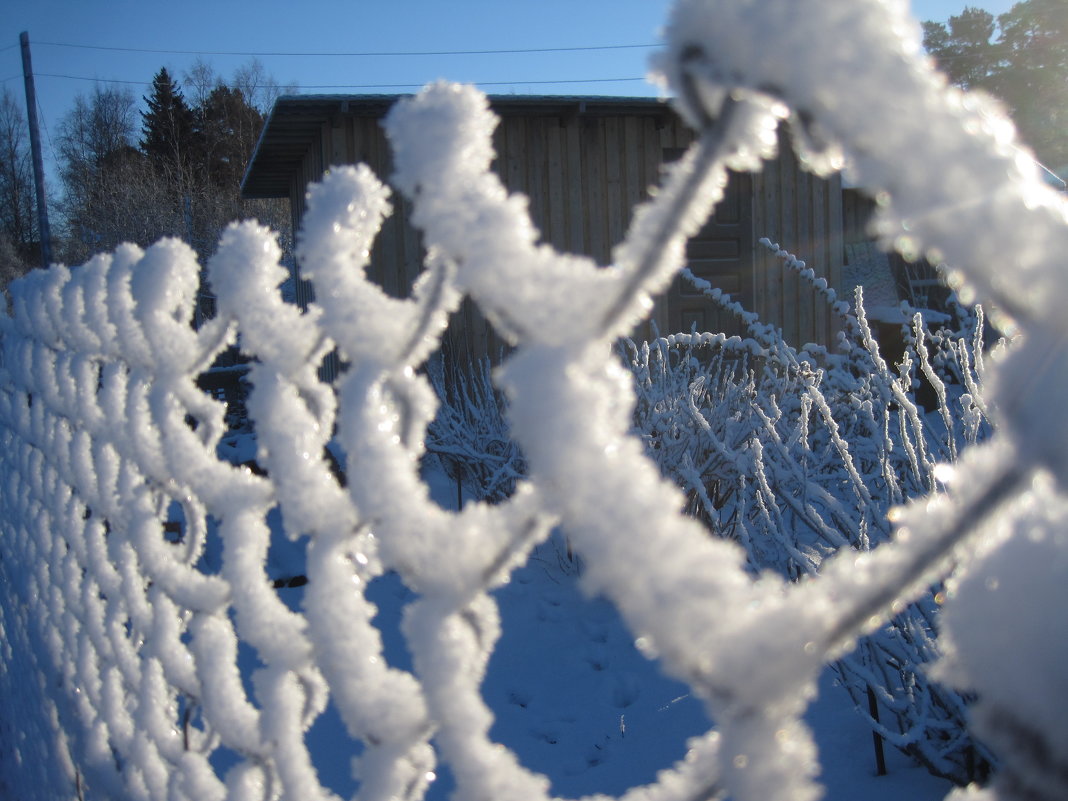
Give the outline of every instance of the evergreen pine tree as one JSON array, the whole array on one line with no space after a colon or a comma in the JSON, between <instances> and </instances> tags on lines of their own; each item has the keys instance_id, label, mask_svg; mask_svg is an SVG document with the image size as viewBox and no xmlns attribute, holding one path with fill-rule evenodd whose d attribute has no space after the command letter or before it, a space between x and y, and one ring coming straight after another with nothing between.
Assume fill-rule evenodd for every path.
<instances>
[{"instance_id":1,"label":"evergreen pine tree","mask_svg":"<svg viewBox=\"0 0 1068 801\"><path fill-rule=\"evenodd\" d=\"M994 16L985 10L966 6L961 14L950 17L948 24L928 21L923 23L925 48L937 59L939 67L954 84L966 89L983 89L990 90L993 79L1004 67L1001 57L1003 51L992 42L996 28Z\"/></svg>"},{"instance_id":2,"label":"evergreen pine tree","mask_svg":"<svg viewBox=\"0 0 1068 801\"><path fill-rule=\"evenodd\" d=\"M192 190L192 167L196 154L197 146L193 112L186 103L179 87L164 67L153 78L152 94L144 99L148 109L143 115L141 148L152 164L165 179L179 201Z\"/></svg>"},{"instance_id":3,"label":"evergreen pine tree","mask_svg":"<svg viewBox=\"0 0 1068 801\"><path fill-rule=\"evenodd\" d=\"M1068 168L1068 134L1065 127L1068 105L1068 3L1064 0L1023 0L995 19L989 12L966 6L959 15L950 17L948 23L924 22L924 46L953 83L966 89L983 89L997 97L1007 105L1023 140L1034 149L1040 161L1059 171Z\"/></svg>"},{"instance_id":4,"label":"evergreen pine tree","mask_svg":"<svg viewBox=\"0 0 1068 801\"><path fill-rule=\"evenodd\" d=\"M1005 57L1009 66L1002 73L993 91L1011 106L1014 119L1022 136L1045 163L1057 170L1068 168L1068 26L1068 3L1063 0L1028 0L1016 4L1007 12L999 16L999 45L1007 51Z\"/></svg>"}]
</instances>

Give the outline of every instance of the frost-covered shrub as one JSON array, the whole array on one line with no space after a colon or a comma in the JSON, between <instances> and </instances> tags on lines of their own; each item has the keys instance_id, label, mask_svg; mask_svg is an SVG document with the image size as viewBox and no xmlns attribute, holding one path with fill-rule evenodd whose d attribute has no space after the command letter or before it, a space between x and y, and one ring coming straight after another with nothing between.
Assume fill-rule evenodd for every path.
<instances>
[{"instance_id":1,"label":"frost-covered shrub","mask_svg":"<svg viewBox=\"0 0 1068 801\"><path fill-rule=\"evenodd\" d=\"M703 522L712 534L734 540L744 547L752 573L770 569L793 580L818 574L825 559L842 550L868 551L891 539L889 513L895 506L938 489L937 464L954 461L963 448L986 438L993 430L982 406L982 309L964 316L965 329L929 331L917 314L902 363L888 366L868 330L861 301L859 321L823 286L824 299L842 315L840 352L799 352L774 331L720 293L694 281L708 296L739 316L754 337L745 339L709 334L676 334L639 346L629 341L625 358L637 381L636 431L663 472L686 492L688 512ZM926 671L937 655L937 587L908 604L883 628L860 639L855 649L834 663L843 684L879 734L926 765L933 772L964 784L984 774L992 755L968 735L965 703L959 694L930 680ZM928 412L915 402L913 387L920 376L934 385L939 407ZM805 274L804 262L778 250L785 267ZM879 704L879 720L870 718L868 691L874 692Z\"/></svg>"},{"instance_id":2,"label":"frost-covered shrub","mask_svg":"<svg viewBox=\"0 0 1068 801\"><path fill-rule=\"evenodd\" d=\"M456 482L458 502L462 505L464 497L473 497L495 503L509 497L526 470L521 452L510 435L504 413L505 400L492 383L489 360L471 360L461 369L454 363L440 356L431 359L428 365L428 375L439 402L437 413L427 430L426 449L444 468L448 476Z\"/></svg>"}]
</instances>

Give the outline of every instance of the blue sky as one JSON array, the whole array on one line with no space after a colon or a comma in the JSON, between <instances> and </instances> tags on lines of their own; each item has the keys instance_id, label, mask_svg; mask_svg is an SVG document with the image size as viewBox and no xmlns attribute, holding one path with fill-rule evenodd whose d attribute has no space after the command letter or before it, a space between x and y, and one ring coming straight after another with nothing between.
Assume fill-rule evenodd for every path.
<instances>
[{"instance_id":1,"label":"blue sky","mask_svg":"<svg viewBox=\"0 0 1068 801\"><path fill-rule=\"evenodd\" d=\"M186 0L180 3L143 0L6 0L0 24L0 82L23 101L19 32L29 31L40 112L46 135L52 137L77 94L91 91L95 82L122 81L139 97L145 95L153 75L164 65L179 79L198 59L196 51L225 78L252 57L225 53L367 53L611 47L656 43L670 0L421 0L314 0L299 3L276 0ZM627 47L612 49L500 54L362 56L260 55L268 72L283 85L295 84L300 92L407 92L437 78L479 83L490 93L651 95L657 90L644 81L650 48ZM917 18L944 20L970 3L1000 14L1012 5L1012 0L911 0ZM46 163L54 160L49 141L44 142Z\"/></svg>"}]
</instances>

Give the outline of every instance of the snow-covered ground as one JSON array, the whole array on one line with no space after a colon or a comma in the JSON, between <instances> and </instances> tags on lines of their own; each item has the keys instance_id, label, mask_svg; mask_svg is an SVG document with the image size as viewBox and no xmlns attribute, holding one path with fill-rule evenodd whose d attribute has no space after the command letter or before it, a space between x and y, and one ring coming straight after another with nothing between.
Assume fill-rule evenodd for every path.
<instances>
[{"instance_id":1,"label":"snow-covered ground","mask_svg":"<svg viewBox=\"0 0 1068 801\"><path fill-rule=\"evenodd\" d=\"M656 663L643 657L612 606L601 599L587 599L580 590L580 570L569 564L559 539L540 546L532 560L514 574L512 582L498 592L505 632L490 665L483 692L497 714L494 737L515 750L525 765L552 777L554 793L570 798L600 792L618 795L629 787L654 780L656 772L684 756L686 739L709 728L702 706L683 685L664 676ZM807 719L816 732L830 801L888 801L942 799L948 791L948 783L933 778L888 747L888 776L876 777L871 731L852 709L848 693L834 685L828 670Z\"/></svg>"},{"instance_id":2,"label":"snow-covered ground","mask_svg":"<svg viewBox=\"0 0 1068 801\"><path fill-rule=\"evenodd\" d=\"M500 607L503 633L491 659L482 691L495 716L492 738L514 751L525 766L550 777L554 796L572 798L601 793L618 796L631 787L654 781L657 772L685 756L687 739L706 731L711 725L703 707L685 685L663 675L657 662L642 655L612 604L602 599L588 597L582 590L582 560L569 555L565 536L554 532L494 595ZM887 745L885 749L888 773L877 777L871 730L853 709L848 693L835 685L832 670L826 670L806 719L816 732L828 801L933 801L944 798L951 787ZM349 771L349 759L357 752L332 704L308 733L309 746L323 785L348 798L357 787ZM385 657L396 667L412 669L400 626L403 608L415 597L392 572L376 580L367 594L380 609L375 621L383 636ZM454 503L455 486L439 472L428 476L434 497L445 507ZM426 798L430 801L445 801L453 786L447 767L440 766ZM300 572L300 549L292 549L274 565L280 573ZM300 605L301 587L278 590L294 608ZM216 756L216 768L225 767L225 753Z\"/></svg>"}]
</instances>

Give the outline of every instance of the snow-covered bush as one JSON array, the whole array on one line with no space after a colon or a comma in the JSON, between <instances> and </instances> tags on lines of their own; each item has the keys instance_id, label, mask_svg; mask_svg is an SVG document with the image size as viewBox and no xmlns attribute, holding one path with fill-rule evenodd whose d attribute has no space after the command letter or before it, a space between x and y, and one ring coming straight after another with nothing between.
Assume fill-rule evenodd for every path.
<instances>
[{"instance_id":1,"label":"snow-covered bush","mask_svg":"<svg viewBox=\"0 0 1068 801\"><path fill-rule=\"evenodd\" d=\"M744 548L752 573L770 569L792 580L817 575L824 561L841 550L867 551L892 539L888 515L894 506L938 490L937 465L954 461L965 446L984 440L993 429L982 405L982 309L964 317L965 330L930 332L917 314L906 354L899 365L887 365L871 335L859 302L859 321L824 288L825 301L842 315L840 352L800 352L725 295L694 281L698 288L741 318L753 337L745 339L706 334L677 334L638 346L628 341L626 360L638 381L635 428L663 473L684 489L687 512L703 522L712 534L734 540ZM855 705L882 737L918 759L933 772L963 784L985 773L991 755L967 733L965 704L960 695L931 681L925 672L937 654L938 587L910 602L882 628L866 636L834 664ZM928 411L916 404L913 388L920 376L934 385L938 408ZM805 264L784 251L777 251L786 268L805 272ZM878 721L869 713L869 689L879 701Z\"/></svg>"},{"instance_id":2,"label":"snow-covered bush","mask_svg":"<svg viewBox=\"0 0 1068 801\"><path fill-rule=\"evenodd\" d=\"M220 316L195 332L190 324L199 268L188 247L167 240L143 252L128 245L73 270L58 267L12 284L13 313L0 321L0 517L3 534L0 692L16 796L199 799L326 799L307 747L306 732L332 706L351 738L360 799L420 798L442 759L456 777L457 797L477 801L545 801L550 783L489 737L491 718L479 686L501 625L490 593L558 522L585 563L584 587L614 603L641 646L703 700L716 729L691 741L687 755L650 786L627 792L630 801L808 801L818 796L816 748L801 718L820 670L945 576L948 645L940 675L977 695L973 724L1001 761L995 783L972 797L1053 800L1068 796L1067 655L1054 611L1068 600L1066 529L1068 325L1061 262L1068 237L1064 203L1042 185L983 102L949 92L921 60L917 28L891 0L678 0L672 12L660 70L700 136L634 220L609 269L540 245L522 198L510 197L491 170L493 116L477 90L440 83L397 105L386 122L397 164L393 184L411 199L431 257L410 299L388 298L360 270L389 203L387 189L365 168L339 168L311 190L298 255L320 301L306 315L280 298L280 252L269 231L248 222L228 230L208 268ZM753 169L774 149L781 119L792 122L804 162L821 172L847 165L856 183L884 198L880 230L888 242L940 251L962 292L993 303L1022 333L992 372L987 398L1000 430L936 476L946 489L895 510L895 541L823 559L819 576L795 582L770 572L752 576L744 550L683 514L684 499L631 435L634 389L611 349L680 268L686 243L721 196L727 168ZM418 472L434 393L419 369L436 347L447 316L466 294L515 348L496 374L528 472L505 501L446 511L431 500ZM236 332L253 362L248 410L258 435L260 475L217 458L224 410L196 388L195 378ZM388 569L415 594L402 622L413 669L388 663L366 590ZM305 545L307 582L299 608L285 604L267 578L271 519ZM315 367L334 346L349 367L334 386L320 382ZM349 476L342 487L323 452L336 427ZM208 537L222 544L217 572L201 557Z\"/></svg>"},{"instance_id":3,"label":"snow-covered bush","mask_svg":"<svg viewBox=\"0 0 1068 801\"><path fill-rule=\"evenodd\" d=\"M494 503L511 495L517 483L526 471L521 451L510 436L504 413L504 399L492 383L490 362L485 359L468 361L462 369L454 362L441 358L433 358L428 365L428 375L439 402L437 413L427 430L426 449L444 468L445 472L456 484L457 504L462 505L466 498L472 497Z\"/></svg>"}]
</instances>

